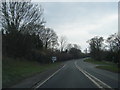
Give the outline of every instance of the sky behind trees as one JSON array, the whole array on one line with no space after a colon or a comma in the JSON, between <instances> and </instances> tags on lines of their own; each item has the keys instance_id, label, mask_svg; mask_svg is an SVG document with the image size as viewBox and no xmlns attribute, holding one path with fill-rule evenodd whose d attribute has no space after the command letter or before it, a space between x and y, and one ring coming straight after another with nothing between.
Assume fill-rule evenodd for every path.
<instances>
[{"instance_id":1,"label":"sky behind trees","mask_svg":"<svg viewBox=\"0 0 120 90\"><path fill-rule=\"evenodd\" d=\"M88 48L88 43L86 43L86 41L95 36L101 36L105 38L106 38L110 35L118 32L118 3L116 2L39 2L44 10L44 17L47 23L46 24L47 27L50 27L54 29L54 30L57 34L59 36L63 35L67 37L69 43L75 43L80 45L82 50L84 50L87 46Z\"/></svg>"}]
</instances>

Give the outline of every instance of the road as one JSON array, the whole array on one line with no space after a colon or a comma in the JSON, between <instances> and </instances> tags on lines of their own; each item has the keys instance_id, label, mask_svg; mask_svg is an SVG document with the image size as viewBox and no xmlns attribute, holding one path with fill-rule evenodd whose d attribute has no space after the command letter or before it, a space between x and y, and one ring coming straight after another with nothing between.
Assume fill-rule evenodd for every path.
<instances>
[{"instance_id":1,"label":"road","mask_svg":"<svg viewBox=\"0 0 120 90\"><path fill-rule=\"evenodd\" d=\"M118 88L118 75L117 73L113 73L108 71L95 68L95 66L96 65L92 64L82 61L85 59L81 59L77 60L73 60L66 62L64 67L62 68L57 72L50 78L41 84L36 87L39 88L112 88L110 87L114 88Z\"/></svg>"}]
</instances>

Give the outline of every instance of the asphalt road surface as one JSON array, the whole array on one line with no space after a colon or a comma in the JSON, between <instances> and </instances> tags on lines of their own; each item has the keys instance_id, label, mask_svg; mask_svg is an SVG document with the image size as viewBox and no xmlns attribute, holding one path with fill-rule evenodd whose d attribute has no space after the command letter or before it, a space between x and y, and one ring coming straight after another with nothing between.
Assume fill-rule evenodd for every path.
<instances>
[{"instance_id":1,"label":"asphalt road surface","mask_svg":"<svg viewBox=\"0 0 120 90\"><path fill-rule=\"evenodd\" d=\"M81 59L77 60L73 60L66 62L63 68L62 68L53 75L52 77L45 81L41 84L36 87L39 88L118 88L120 84L118 80L118 75L117 73L113 73L108 71L95 68L95 66L96 65L92 64L82 61L85 59Z\"/></svg>"}]
</instances>

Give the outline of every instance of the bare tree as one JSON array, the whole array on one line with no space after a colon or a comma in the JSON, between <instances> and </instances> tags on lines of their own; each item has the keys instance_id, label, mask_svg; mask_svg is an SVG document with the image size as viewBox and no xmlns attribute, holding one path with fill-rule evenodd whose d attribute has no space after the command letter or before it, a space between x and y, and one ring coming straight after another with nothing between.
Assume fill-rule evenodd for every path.
<instances>
[{"instance_id":1,"label":"bare tree","mask_svg":"<svg viewBox=\"0 0 120 90\"><path fill-rule=\"evenodd\" d=\"M107 41L109 44L109 49L113 51L119 51L120 49L120 36L115 33L115 34L110 35L107 39Z\"/></svg>"},{"instance_id":2,"label":"bare tree","mask_svg":"<svg viewBox=\"0 0 120 90\"><path fill-rule=\"evenodd\" d=\"M106 41L107 41L109 45L108 44L109 49L109 53L111 53L111 56L110 54L112 61L116 62L114 63L119 63L120 64L119 60L120 58L120 36L115 33L115 34L110 35L107 39Z\"/></svg>"},{"instance_id":3,"label":"bare tree","mask_svg":"<svg viewBox=\"0 0 120 90\"><path fill-rule=\"evenodd\" d=\"M43 42L43 44L46 49L49 48L54 48L57 44L58 46L58 40L57 42L58 37L54 30L50 28L43 28L43 30L40 30L39 35L40 38Z\"/></svg>"},{"instance_id":4,"label":"bare tree","mask_svg":"<svg viewBox=\"0 0 120 90\"><path fill-rule=\"evenodd\" d=\"M68 45L67 43L66 49L69 51L73 46L70 42Z\"/></svg>"},{"instance_id":5,"label":"bare tree","mask_svg":"<svg viewBox=\"0 0 120 90\"><path fill-rule=\"evenodd\" d=\"M1 14L1 23L3 42L3 52L5 52L5 56L6 55L14 57L26 57L33 49L37 49L42 46L42 43L38 36L36 34L32 35L34 33L39 33L36 30L36 29L39 25L39 30L41 26L42 28L44 24L43 16L42 18L43 13L43 9L37 4L30 2L18 2L13 0L13 3L12 0L8 0L1 3L0 16Z\"/></svg>"},{"instance_id":6,"label":"bare tree","mask_svg":"<svg viewBox=\"0 0 120 90\"><path fill-rule=\"evenodd\" d=\"M44 22L43 17L42 19L43 10L40 6L36 4L32 4L31 2L2 2L2 15L1 20L2 18L2 26L3 30L9 32L9 33L12 32L18 31L22 32L26 32L27 30L31 31L29 30L35 30L32 28L34 28L36 24L42 25Z\"/></svg>"},{"instance_id":7,"label":"bare tree","mask_svg":"<svg viewBox=\"0 0 120 90\"><path fill-rule=\"evenodd\" d=\"M60 49L61 53L66 47L67 43L67 38L65 36L61 36L59 41L60 45Z\"/></svg>"},{"instance_id":8,"label":"bare tree","mask_svg":"<svg viewBox=\"0 0 120 90\"><path fill-rule=\"evenodd\" d=\"M97 60L101 60L101 53L103 42L104 41L103 37L100 37L96 36L92 38L88 41L87 42L89 43L90 47L90 52L92 57Z\"/></svg>"},{"instance_id":9,"label":"bare tree","mask_svg":"<svg viewBox=\"0 0 120 90\"><path fill-rule=\"evenodd\" d=\"M81 49L80 45L76 44L73 44L74 48L81 50L79 49Z\"/></svg>"}]
</instances>

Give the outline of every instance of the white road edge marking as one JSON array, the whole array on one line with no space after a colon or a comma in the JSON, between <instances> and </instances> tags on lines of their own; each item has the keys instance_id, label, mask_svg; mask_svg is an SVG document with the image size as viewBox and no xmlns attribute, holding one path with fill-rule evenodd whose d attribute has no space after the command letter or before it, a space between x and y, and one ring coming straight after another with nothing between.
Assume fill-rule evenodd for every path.
<instances>
[{"instance_id":1,"label":"white road edge marking","mask_svg":"<svg viewBox=\"0 0 120 90\"><path fill-rule=\"evenodd\" d=\"M63 68L67 65L65 64L64 66L59 69L50 76L37 86L34 88L38 88L51 78L56 74Z\"/></svg>"},{"instance_id":2,"label":"white road edge marking","mask_svg":"<svg viewBox=\"0 0 120 90\"><path fill-rule=\"evenodd\" d=\"M80 67L77 65L77 61L75 61L75 65L78 69L79 71L82 72L85 76L88 77L96 86L100 88L105 88L99 85L95 80L99 81L100 83L102 83L103 85L106 86L107 88L113 89L109 86L94 76L88 73L87 71L81 69ZM91 78L91 77L93 77ZM93 79L92 79L93 78Z\"/></svg>"},{"instance_id":3,"label":"white road edge marking","mask_svg":"<svg viewBox=\"0 0 120 90\"><path fill-rule=\"evenodd\" d=\"M82 71L76 63L75 61L75 65L79 70L81 72L87 77L97 86L100 88L103 88L98 84L93 80L93 79L83 72L83 69Z\"/></svg>"}]
</instances>

